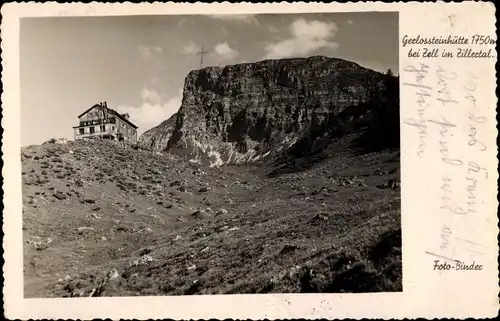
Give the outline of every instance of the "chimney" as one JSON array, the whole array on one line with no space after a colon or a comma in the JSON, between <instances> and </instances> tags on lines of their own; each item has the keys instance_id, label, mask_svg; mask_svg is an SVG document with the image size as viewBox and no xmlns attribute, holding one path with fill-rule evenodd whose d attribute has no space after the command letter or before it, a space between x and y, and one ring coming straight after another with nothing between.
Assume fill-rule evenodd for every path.
<instances>
[{"instance_id":1,"label":"chimney","mask_svg":"<svg viewBox=\"0 0 500 321\"><path fill-rule=\"evenodd\" d=\"M122 117L128 120L130 117L128 113L124 113L126 114L121 114Z\"/></svg>"}]
</instances>

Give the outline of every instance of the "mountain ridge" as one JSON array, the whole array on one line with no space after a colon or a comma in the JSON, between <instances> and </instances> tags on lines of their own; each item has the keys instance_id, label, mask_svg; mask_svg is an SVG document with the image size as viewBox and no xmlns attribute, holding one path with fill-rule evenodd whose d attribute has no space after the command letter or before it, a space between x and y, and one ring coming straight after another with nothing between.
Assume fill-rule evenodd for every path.
<instances>
[{"instance_id":1,"label":"mountain ridge","mask_svg":"<svg viewBox=\"0 0 500 321\"><path fill-rule=\"evenodd\" d=\"M157 151L170 151L192 161L218 166L225 164L231 164L271 162L294 149L304 140L314 136L313 146L318 138L325 135L337 138L361 132L363 126L367 128L377 123L380 109L385 116L389 115L391 132L382 134L379 140L384 140L386 136L395 135L394 142L380 148L399 146L399 90L396 77L371 70L344 59L313 56L307 58L271 59L222 67L208 67L190 72L185 79L182 103L176 114L156 127L145 132L139 139L139 146ZM342 113L349 114L349 109L360 111L345 118ZM325 149L331 145L332 139L329 144L323 143Z\"/></svg>"}]
</instances>

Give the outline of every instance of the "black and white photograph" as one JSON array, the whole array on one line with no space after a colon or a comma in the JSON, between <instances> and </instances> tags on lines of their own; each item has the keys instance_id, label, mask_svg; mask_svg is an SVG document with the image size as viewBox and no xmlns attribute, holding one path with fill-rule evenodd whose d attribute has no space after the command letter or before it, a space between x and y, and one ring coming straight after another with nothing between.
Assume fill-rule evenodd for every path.
<instances>
[{"instance_id":1,"label":"black and white photograph","mask_svg":"<svg viewBox=\"0 0 500 321\"><path fill-rule=\"evenodd\" d=\"M402 273L400 149L399 16L397 11L273 14L149 15L21 18L19 26L19 70L22 190L23 290L25 298L176 296L234 294L402 292Z\"/></svg>"}]
</instances>

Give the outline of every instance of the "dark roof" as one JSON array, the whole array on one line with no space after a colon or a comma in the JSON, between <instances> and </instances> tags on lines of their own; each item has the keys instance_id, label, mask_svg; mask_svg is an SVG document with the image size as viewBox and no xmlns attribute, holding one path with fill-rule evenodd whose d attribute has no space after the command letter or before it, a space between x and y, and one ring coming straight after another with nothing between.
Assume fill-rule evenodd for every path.
<instances>
[{"instance_id":1,"label":"dark roof","mask_svg":"<svg viewBox=\"0 0 500 321\"><path fill-rule=\"evenodd\" d=\"M131 126L137 129L138 127L116 111L110 108L106 107L105 108L107 109L108 115L113 115L119 118L123 121L127 123ZM98 104L95 104L95 105L89 108L84 112L77 117L80 118L87 113L92 109L96 107L98 108L102 108L102 106Z\"/></svg>"}]
</instances>

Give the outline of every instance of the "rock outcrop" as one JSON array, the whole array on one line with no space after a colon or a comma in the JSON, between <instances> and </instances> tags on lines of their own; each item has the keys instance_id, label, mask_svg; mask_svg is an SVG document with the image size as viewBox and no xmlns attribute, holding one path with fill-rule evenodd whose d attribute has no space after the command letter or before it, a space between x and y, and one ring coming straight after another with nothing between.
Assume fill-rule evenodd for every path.
<instances>
[{"instance_id":1,"label":"rock outcrop","mask_svg":"<svg viewBox=\"0 0 500 321\"><path fill-rule=\"evenodd\" d=\"M282 165L289 163L291 159L309 156L328 149L336 140L352 136L352 147L364 149L399 147L399 91L397 78L389 74L383 74L363 67L355 63L340 59L315 56L308 58L273 60L219 67L210 67L190 72L185 79L182 105L176 114L156 127L144 133L139 140L139 147L160 151L169 151L196 162L209 162L212 166L233 163L253 163L274 161Z\"/></svg>"},{"instance_id":2,"label":"rock outcrop","mask_svg":"<svg viewBox=\"0 0 500 321\"><path fill-rule=\"evenodd\" d=\"M157 126L143 133L139 138L138 143L140 147L156 151L165 151L167 148L169 140L175 127L176 121L176 113L169 118L161 123Z\"/></svg>"}]
</instances>

